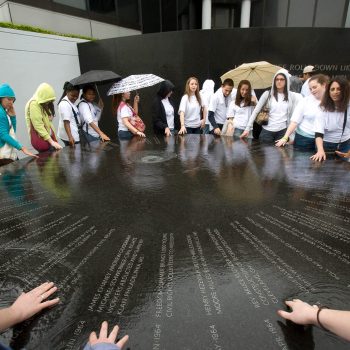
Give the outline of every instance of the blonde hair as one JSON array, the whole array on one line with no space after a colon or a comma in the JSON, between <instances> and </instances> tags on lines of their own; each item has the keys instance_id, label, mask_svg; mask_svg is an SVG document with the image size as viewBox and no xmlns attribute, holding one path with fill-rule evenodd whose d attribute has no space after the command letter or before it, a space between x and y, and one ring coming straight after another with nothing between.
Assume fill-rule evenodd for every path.
<instances>
[{"instance_id":1,"label":"blonde hair","mask_svg":"<svg viewBox=\"0 0 350 350\"><path fill-rule=\"evenodd\" d=\"M197 83L197 88L195 92L195 95L198 102L201 107L201 98L199 92L199 82L197 78L195 77L191 77L187 79L185 87L185 94L187 94L189 98L191 94L191 92L189 86L191 80L195 80Z\"/></svg>"}]
</instances>

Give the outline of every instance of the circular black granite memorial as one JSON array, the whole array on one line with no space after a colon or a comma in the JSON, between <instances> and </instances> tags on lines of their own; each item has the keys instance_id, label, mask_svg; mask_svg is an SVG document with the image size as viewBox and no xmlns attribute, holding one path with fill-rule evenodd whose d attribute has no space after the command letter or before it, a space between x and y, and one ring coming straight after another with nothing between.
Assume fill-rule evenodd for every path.
<instances>
[{"instance_id":1,"label":"circular black granite memorial","mask_svg":"<svg viewBox=\"0 0 350 350\"><path fill-rule=\"evenodd\" d=\"M143 349L346 349L350 346L344 341L316 327L303 327L287 323L277 315L277 309L285 308L283 300L299 298L313 304L318 303L334 308L350 310L349 264L350 163L330 159L323 163L311 163L308 153L299 153L290 148L284 149L211 136L190 135L185 137L137 139L106 144L92 144L90 149L65 149L53 154L42 154L38 160L25 160L0 168L1 194L0 241L0 307L8 306L22 290L26 291L47 280L55 281L59 289L60 304L0 335L0 342L16 349L81 349L86 342L90 331L97 330L103 320L119 324L123 334L130 334L128 346L131 350Z\"/></svg>"}]
</instances>

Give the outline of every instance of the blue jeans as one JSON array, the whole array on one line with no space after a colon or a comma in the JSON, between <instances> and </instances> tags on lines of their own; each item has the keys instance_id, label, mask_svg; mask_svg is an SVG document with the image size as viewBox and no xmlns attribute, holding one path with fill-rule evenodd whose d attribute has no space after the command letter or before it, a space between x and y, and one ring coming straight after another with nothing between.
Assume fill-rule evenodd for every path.
<instances>
[{"instance_id":1,"label":"blue jeans","mask_svg":"<svg viewBox=\"0 0 350 350\"><path fill-rule=\"evenodd\" d=\"M101 139L98 137L96 137L86 132L85 131L85 135L88 142L91 142L96 141Z\"/></svg>"},{"instance_id":2,"label":"blue jeans","mask_svg":"<svg viewBox=\"0 0 350 350\"><path fill-rule=\"evenodd\" d=\"M259 140L263 143L265 143L274 144L275 142L276 141L280 139L285 135L286 129L286 128L282 130L276 132L268 131L263 128L259 136Z\"/></svg>"},{"instance_id":3,"label":"blue jeans","mask_svg":"<svg viewBox=\"0 0 350 350\"><path fill-rule=\"evenodd\" d=\"M233 136L236 137L240 137L241 135L245 130L243 129L236 128L235 127ZM253 137L252 135L252 131L250 131L248 137L248 138L252 138Z\"/></svg>"},{"instance_id":4,"label":"blue jeans","mask_svg":"<svg viewBox=\"0 0 350 350\"><path fill-rule=\"evenodd\" d=\"M221 131L223 127L223 124L217 123L217 126ZM215 131L215 127L211 132L210 130L210 134L214 134L215 136L214 129Z\"/></svg>"},{"instance_id":5,"label":"blue jeans","mask_svg":"<svg viewBox=\"0 0 350 350\"><path fill-rule=\"evenodd\" d=\"M205 126L202 130L202 134L209 134L210 132L209 128L209 124L205 124Z\"/></svg>"},{"instance_id":6,"label":"blue jeans","mask_svg":"<svg viewBox=\"0 0 350 350\"><path fill-rule=\"evenodd\" d=\"M301 135L297 133L295 133L294 146L294 148L299 150L306 151L315 151L316 147L315 142L315 138L307 137Z\"/></svg>"},{"instance_id":7,"label":"blue jeans","mask_svg":"<svg viewBox=\"0 0 350 350\"><path fill-rule=\"evenodd\" d=\"M187 134L200 134L201 132L201 131L200 127L196 128L194 128L186 127Z\"/></svg>"},{"instance_id":8,"label":"blue jeans","mask_svg":"<svg viewBox=\"0 0 350 350\"><path fill-rule=\"evenodd\" d=\"M69 141L68 141L61 139L65 146L70 146L70 145ZM75 144L80 144L80 141L76 141Z\"/></svg>"},{"instance_id":9,"label":"blue jeans","mask_svg":"<svg viewBox=\"0 0 350 350\"><path fill-rule=\"evenodd\" d=\"M334 143L323 141L323 145L325 153L326 152L334 152L337 150L339 150L341 152L346 152L350 150L350 139L341 143Z\"/></svg>"},{"instance_id":10,"label":"blue jeans","mask_svg":"<svg viewBox=\"0 0 350 350\"><path fill-rule=\"evenodd\" d=\"M118 132L119 139L127 140L131 139L134 135L130 131L120 130Z\"/></svg>"}]
</instances>

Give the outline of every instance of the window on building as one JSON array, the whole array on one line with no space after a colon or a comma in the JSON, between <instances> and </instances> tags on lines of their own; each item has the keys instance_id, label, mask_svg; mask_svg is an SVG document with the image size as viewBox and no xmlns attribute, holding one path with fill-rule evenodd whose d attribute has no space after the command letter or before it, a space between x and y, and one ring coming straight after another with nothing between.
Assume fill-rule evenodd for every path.
<instances>
[{"instance_id":1,"label":"window on building","mask_svg":"<svg viewBox=\"0 0 350 350\"><path fill-rule=\"evenodd\" d=\"M136 28L140 28L139 4L138 0L117 0L115 1L117 8L117 16L120 23L129 23L132 27Z\"/></svg>"},{"instance_id":2,"label":"window on building","mask_svg":"<svg viewBox=\"0 0 350 350\"><path fill-rule=\"evenodd\" d=\"M87 0L53 0L53 2L64 5L76 8L83 10L87 10L86 1Z\"/></svg>"},{"instance_id":3,"label":"window on building","mask_svg":"<svg viewBox=\"0 0 350 350\"><path fill-rule=\"evenodd\" d=\"M344 14L346 7L346 0L335 0L331 1L327 0L317 0L317 4L314 27L342 27L343 25Z\"/></svg>"},{"instance_id":4,"label":"window on building","mask_svg":"<svg viewBox=\"0 0 350 350\"><path fill-rule=\"evenodd\" d=\"M287 26L290 27L312 27L313 25L314 9L316 0L307 0L309 1L301 0L290 0L289 5L288 17Z\"/></svg>"},{"instance_id":5,"label":"window on building","mask_svg":"<svg viewBox=\"0 0 350 350\"><path fill-rule=\"evenodd\" d=\"M225 28L232 28L234 27L235 19L234 21L235 15L235 10L233 6L226 6L216 5L216 6L212 8L212 28L218 28L216 29Z\"/></svg>"},{"instance_id":6,"label":"window on building","mask_svg":"<svg viewBox=\"0 0 350 350\"><path fill-rule=\"evenodd\" d=\"M89 5L89 9L90 11L105 15L116 17L116 9L115 0L88 0Z\"/></svg>"},{"instance_id":7,"label":"window on building","mask_svg":"<svg viewBox=\"0 0 350 350\"><path fill-rule=\"evenodd\" d=\"M263 26L270 27L285 27L287 22L288 0L265 0L264 17L264 19Z\"/></svg>"},{"instance_id":8,"label":"window on building","mask_svg":"<svg viewBox=\"0 0 350 350\"><path fill-rule=\"evenodd\" d=\"M177 30L177 2L175 1L162 0L161 3L161 11L162 17L161 15L162 25L162 31L173 31Z\"/></svg>"},{"instance_id":9,"label":"window on building","mask_svg":"<svg viewBox=\"0 0 350 350\"><path fill-rule=\"evenodd\" d=\"M251 26L254 27L262 27L263 25L264 5L264 1L262 0L258 0L260 1L253 1L251 4L251 20L250 18Z\"/></svg>"},{"instance_id":10,"label":"window on building","mask_svg":"<svg viewBox=\"0 0 350 350\"><path fill-rule=\"evenodd\" d=\"M345 20L345 28L350 28L350 4L348 5L347 14Z\"/></svg>"}]
</instances>

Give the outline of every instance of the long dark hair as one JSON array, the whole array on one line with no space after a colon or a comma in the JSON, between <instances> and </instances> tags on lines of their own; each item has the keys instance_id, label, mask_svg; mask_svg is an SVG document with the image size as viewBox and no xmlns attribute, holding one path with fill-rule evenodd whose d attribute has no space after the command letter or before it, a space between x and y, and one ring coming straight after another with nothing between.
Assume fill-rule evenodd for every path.
<instances>
[{"instance_id":1,"label":"long dark hair","mask_svg":"<svg viewBox=\"0 0 350 350\"><path fill-rule=\"evenodd\" d=\"M284 101L288 101L288 84L286 75L283 73L279 73L275 76L273 84L273 94L277 102L278 100L278 94L276 84L276 78L279 76L283 76L285 79L285 84L283 92L284 96Z\"/></svg>"},{"instance_id":2,"label":"long dark hair","mask_svg":"<svg viewBox=\"0 0 350 350\"><path fill-rule=\"evenodd\" d=\"M59 100L57 104L58 105L67 94L68 92L73 91L78 91L79 93L79 89L80 90L78 86L75 86L70 83L71 82L65 82L63 88L63 93Z\"/></svg>"},{"instance_id":3,"label":"long dark hair","mask_svg":"<svg viewBox=\"0 0 350 350\"><path fill-rule=\"evenodd\" d=\"M326 88L326 90L320 105L323 110L325 111L334 112L334 111L343 112L347 109L349 102L350 90L349 83L345 78L337 76L330 80ZM330 96L330 91L331 85L334 83L338 83L340 87L341 93L341 98L339 102L340 103L335 104L335 103Z\"/></svg>"},{"instance_id":4,"label":"long dark hair","mask_svg":"<svg viewBox=\"0 0 350 350\"><path fill-rule=\"evenodd\" d=\"M255 104L252 100L252 90L251 83L247 80L241 80L237 88L237 92L235 102L236 105L239 106L241 105L242 101L244 101L244 107L250 106L254 106ZM246 96L244 98L242 97L240 92L241 88L243 85L247 85L248 87L248 92Z\"/></svg>"},{"instance_id":5,"label":"long dark hair","mask_svg":"<svg viewBox=\"0 0 350 350\"><path fill-rule=\"evenodd\" d=\"M121 93L113 95L112 100L112 111L113 115L117 115L117 112L120 104L123 100L123 93ZM128 104L129 104L128 102L129 100L125 102Z\"/></svg>"},{"instance_id":6,"label":"long dark hair","mask_svg":"<svg viewBox=\"0 0 350 350\"><path fill-rule=\"evenodd\" d=\"M55 116L55 112L54 105L53 101L51 101L44 103L41 104L40 103L41 107L48 116L50 116L50 115L54 117Z\"/></svg>"}]
</instances>

